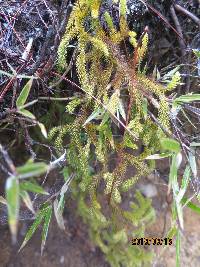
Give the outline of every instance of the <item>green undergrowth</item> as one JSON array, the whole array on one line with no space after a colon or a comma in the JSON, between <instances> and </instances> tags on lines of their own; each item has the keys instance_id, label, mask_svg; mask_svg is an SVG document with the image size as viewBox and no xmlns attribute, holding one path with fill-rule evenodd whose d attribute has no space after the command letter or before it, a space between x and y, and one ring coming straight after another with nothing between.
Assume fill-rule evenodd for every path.
<instances>
[{"instance_id":1,"label":"green undergrowth","mask_svg":"<svg viewBox=\"0 0 200 267\"><path fill-rule=\"evenodd\" d=\"M57 67L61 75L68 65L68 51L72 43L76 50L76 57L75 62L79 85L72 82L71 97L66 106L60 122L52 121L54 112L50 111L45 117L44 124L37 123L46 138L45 121L48 126L53 124L48 134L48 139L51 145L56 147L58 157L65 157L67 164L62 172L64 176L64 184L60 191L40 206L40 210L35 215L35 220L27 233L21 248L25 246L39 225L43 224L42 239L42 251L43 251L53 210L60 228L64 230L64 223L62 215L65 204L65 197L70 186L73 197L77 203L78 213L87 225L91 240L101 249L111 266L150 266L153 258L152 252L141 246L131 246L131 239L135 237L145 237L145 228L155 221L155 212L151 204L151 200L144 197L140 192L135 190L135 185L139 179L151 173L155 167L155 159L170 158L171 164L168 190L173 192L174 199L172 213L173 223L167 237L177 236L177 256L178 254L180 233L183 228L183 218L182 211L183 205L193 206L184 196L192 174L196 171L194 166L195 161L191 148L188 152L189 158L180 187L177 178L182 156L183 147L174 135L171 123L172 115L177 116L183 104L198 100L200 95L188 95L172 99L167 96L180 84L180 74L176 69L158 79L153 75L147 76L145 61L145 57L148 52L148 32L146 28L139 37L134 30L129 28L126 18L126 0L113 1L117 8L119 15L118 20L113 19L111 12L105 8L104 1L79 0L74 6L68 21L65 33L59 46ZM30 161L20 168L8 179L6 188L7 200L0 200L8 205L10 226L12 233L16 236L16 223L19 212L19 198L23 199L28 207L34 211L27 190L39 194L48 194L38 185L31 181L21 185L23 179L39 175L54 168L53 164L47 165ZM19 108L18 112L34 120L33 114L26 110L23 106L30 90L28 84L17 103ZM127 177L127 170L130 166L134 167L133 177ZM128 199L128 205L124 209L123 202ZM115 158L112 165L110 158ZM177 257L177 265L180 263Z\"/></svg>"},{"instance_id":2,"label":"green undergrowth","mask_svg":"<svg viewBox=\"0 0 200 267\"><path fill-rule=\"evenodd\" d=\"M111 14L106 10L99 20L102 1L80 1L74 7L68 22L67 28L59 47L58 54L58 68L63 71L66 67L67 49L71 41L77 41L77 51L76 66L82 97L77 97L67 104L66 111L71 114L74 119L72 123L55 127L49 132L49 138L53 140L58 150L63 154L63 149L67 146L67 161L70 167L70 171L76 176L72 183L72 187L79 188L78 193L73 193L78 203L78 211L88 226L91 238L102 250L111 266L140 266L151 263L152 254L141 247L132 247L129 242L132 237L145 235L145 226L149 225L155 218L155 214L151 206L151 201L143 197L138 191L135 195L136 199L130 199L128 211L120 207L124 197L128 197L127 192L132 189L139 178L148 174L152 171L153 163L146 161L147 157L157 152L160 148L160 139L166 137L166 133L170 134L169 104L166 97L167 92L173 90L180 81L180 76L177 71L166 85L162 85L147 77L142 63L147 52L148 40L148 34L145 30L139 38L134 31L129 29L126 19L126 1L119 1L120 15L117 25L114 24ZM151 105L156 110L158 125L147 112ZM134 166L135 172L133 177L125 178L125 174L128 166ZM110 172L109 155L114 155L116 163L114 169ZM97 172L90 170L94 161L100 166ZM130 49L129 55L124 53L123 44L127 44ZM66 135L70 141L66 144L63 140ZM120 139L115 136L115 132L120 133ZM144 148L141 153L141 142ZM104 194L105 201L101 200Z\"/></svg>"}]
</instances>

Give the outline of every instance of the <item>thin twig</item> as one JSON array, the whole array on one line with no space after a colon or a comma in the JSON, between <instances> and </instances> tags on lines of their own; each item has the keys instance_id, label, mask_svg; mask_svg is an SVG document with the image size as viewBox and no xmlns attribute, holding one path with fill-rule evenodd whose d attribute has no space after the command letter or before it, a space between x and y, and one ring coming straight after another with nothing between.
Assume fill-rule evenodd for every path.
<instances>
[{"instance_id":1,"label":"thin twig","mask_svg":"<svg viewBox=\"0 0 200 267\"><path fill-rule=\"evenodd\" d=\"M11 171L13 175L16 175L17 173L15 166L13 162L8 153L0 143L0 152L3 156L4 159Z\"/></svg>"},{"instance_id":2,"label":"thin twig","mask_svg":"<svg viewBox=\"0 0 200 267\"><path fill-rule=\"evenodd\" d=\"M175 4L174 7L176 10L181 12L192 19L195 23L197 23L200 28L200 19L195 15L183 7L177 4Z\"/></svg>"},{"instance_id":3,"label":"thin twig","mask_svg":"<svg viewBox=\"0 0 200 267\"><path fill-rule=\"evenodd\" d=\"M72 100L76 98L76 96L72 96L74 97L65 97L61 98L57 97L39 97L38 100L44 100L59 101L67 101Z\"/></svg>"},{"instance_id":4,"label":"thin twig","mask_svg":"<svg viewBox=\"0 0 200 267\"><path fill-rule=\"evenodd\" d=\"M170 12L175 25L178 32L181 37L182 38L178 37L179 44L181 49L182 56L184 57L186 53L186 46L184 41L182 40L184 40L182 31L181 26L178 19L175 11L173 5L170 7Z\"/></svg>"}]
</instances>

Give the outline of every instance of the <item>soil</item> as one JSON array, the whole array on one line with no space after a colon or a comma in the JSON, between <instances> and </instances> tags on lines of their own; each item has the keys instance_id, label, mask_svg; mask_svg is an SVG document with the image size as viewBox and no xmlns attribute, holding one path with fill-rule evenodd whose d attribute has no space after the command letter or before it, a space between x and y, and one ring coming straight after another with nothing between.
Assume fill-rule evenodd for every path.
<instances>
[{"instance_id":1,"label":"soil","mask_svg":"<svg viewBox=\"0 0 200 267\"><path fill-rule=\"evenodd\" d=\"M103 253L91 243L88 234L87 227L76 213L76 207L74 202L69 200L64 214L66 230L64 232L59 229L55 220L52 220L50 227L45 249L43 255L40 254L41 234L40 228L22 251L18 253L18 250L24 238L26 232L31 222L29 221L21 221L19 227L18 240L17 244L13 246L11 242L9 230L6 225L0 227L0 267L87 267L107 267L111 266L106 262ZM187 208L184 208L184 231L181 237L181 266L193 267L200 266L200 242L199 238L200 228L200 216ZM167 230L170 226L170 206L166 201L166 183L163 178L155 175L154 177L150 176L142 179L137 186L142 185L153 184L156 188L157 194L152 199L152 203L156 211L156 220L154 224L147 229L146 237L164 237ZM154 260L151 266L156 267L176 267L176 254L175 241L173 238L173 244L164 250L162 246L151 247L155 254ZM166 218L165 234L163 231Z\"/></svg>"},{"instance_id":2,"label":"soil","mask_svg":"<svg viewBox=\"0 0 200 267\"><path fill-rule=\"evenodd\" d=\"M65 222L66 230L64 232L59 229L55 220L52 221L50 227L45 250L42 257L40 253L41 237L40 228L36 233L24 249L18 253L18 250L30 223L24 222L20 222L20 228L17 245L13 246L11 244L10 235L8 227L6 226L0 228L0 233L1 237L0 244L0 267L59 267L63 266L70 267L85 267L89 266L104 267L110 267L105 261L103 255L99 249L94 247L90 241L87 232L87 228L80 219L73 211L73 207L65 212Z\"/></svg>"}]
</instances>

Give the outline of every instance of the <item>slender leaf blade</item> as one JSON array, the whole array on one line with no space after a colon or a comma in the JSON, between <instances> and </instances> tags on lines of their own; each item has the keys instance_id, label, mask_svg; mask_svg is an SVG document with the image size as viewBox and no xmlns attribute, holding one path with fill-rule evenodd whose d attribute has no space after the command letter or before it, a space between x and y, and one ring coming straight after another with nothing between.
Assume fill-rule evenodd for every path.
<instances>
[{"instance_id":1,"label":"slender leaf blade","mask_svg":"<svg viewBox=\"0 0 200 267\"><path fill-rule=\"evenodd\" d=\"M46 129L44 125L44 124L38 122L38 126L40 127L41 132L46 139L48 137Z\"/></svg>"},{"instance_id":2,"label":"slender leaf blade","mask_svg":"<svg viewBox=\"0 0 200 267\"><path fill-rule=\"evenodd\" d=\"M19 212L19 204L20 200L19 195L19 183L18 179L14 176L12 176L8 178L6 182L6 197L8 212L8 221L10 229L12 235L13 241L14 243L16 240L17 232L17 228Z\"/></svg>"},{"instance_id":3,"label":"slender leaf blade","mask_svg":"<svg viewBox=\"0 0 200 267\"><path fill-rule=\"evenodd\" d=\"M29 162L24 165L19 167L17 167L17 173L19 174L19 178L21 178L21 179L30 177L37 176L44 173L48 170L49 167L43 162L38 162L32 163L34 162Z\"/></svg>"},{"instance_id":4,"label":"slender leaf blade","mask_svg":"<svg viewBox=\"0 0 200 267\"><path fill-rule=\"evenodd\" d=\"M43 251L45 246L48 233L50 223L52 215L52 206L49 206L46 211L44 219L44 222L42 234L41 252L41 256L43 253Z\"/></svg>"},{"instance_id":5,"label":"slender leaf blade","mask_svg":"<svg viewBox=\"0 0 200 267\"><path fill-rule=\"evenodd\" d=\"M193 174L196 179L197 176L197 168L196 159L194 153L194 151L190 151L192 152L189 152L189 163Z\"/></svg>"},{"instance_id":6,"label":"slender leaf blade","mask_svg":"<svg viewBox=\"0 0 200 267\"><path fill-rule=\"evenodd\" d=\"M36 117L29 111L25 109L21 109L18 111L17 112L22 115L31 119L36 119Z\"/></svg>"},{"instance_id":7,"label":"slender leaf blade","mask_svg":"<svg viewBox=\"0 0 200 267\"><path fill-rule=\"evenodd\" d=\"M35 211L33 207L33 204L29 195L26 191L20 190L20 196L21 196L23 201L28 209L34 214L35 214Z\"/></svg>"},{"instance_id":8,"label":"slender leaf blade","mask_svg":"<svg viewBox=\"0 0 200 267\"><path fill-rule=\"evenodd\" d=\"M47 195L49 195L49 193L47 192L39 185L38 184L27 181L20 183L20 189L25 191L29 191L35 193Z\"/></svg>"},{"instance_id":9,"label":"slender leaf blade","mask_svg":"<svg viewBox=\"0 0 200 267\"><path fill-rule=\"evenodd\" d=\"M31 226L26 234L25 238L19 250L20 251L24 248L27 243L31 238L41 223L45 215L46 210L41 210L37 215L35 220Z\"/></svg>"},{"instance_id":10,"label":"slender leaf blade","mask_svg":"<svg viewBox=\"0 0 200 267\"><path fill-rule=\"evenodd\" d=\"M186 191L189 184L190 176L190 168L188 165L185 170L183 175L182 182L181 186L180 191L179 191L177 196L176 199L177 202L181 202L182 199Z\"/></svg>"},{"instance_id":11,"label":"slender leaf blade","mask_svg":"<svg viewBox=\"0 0 200 267\"><path fill-rule=\"evenodd\" d=\"M54 212L56 219L57 222L59 227L61 230L65 230L64 219L63 220L62 210L63 209L59 208L59 204L60 202L64 202L64 195L60 197L59 203L57 199L54 201ZM63 204L64 203L60 204L63 205Z\"/></svg>"},{"instance_id":12,"label":"slender leaf blade","mask_svg":"<svg viewBox=\"0 0 200 267\"><path fill-rule=\"evenodd\" d=\"M157 159L161 159L172 156L172 153L168 152L169 153L164 153L149 155L151 156L146 157L146 159L152 159L156 160Z\"/></svg>"},{"instance_id":13,"label":"slender leaf blade","mask_svg":"<svg viewBox=\"0 0 200 267\"><path fill-rule=\"evenodd\" d=\"M31 86L32 88L33 78L31 78L26 84L23 88L18 98L17 99L16 104L17 108L19 108L24 105L27 99L30 92Z\"/></svg>"},{"instance_id":14,"label":"slender leaf blade","mask_svg":"<svg viewBox=\"0 0 200 267\"><path fill-rule=\"evenodd\" d=\"M100 108L97 109L96 108L86 120L84 124L82 125L84 126L90 122L91 121L95 119L98 119L101 114L102 114L103 110Z\"/></svg>"},{"instance_id":15,"label":"slender leaf blade","mask_svg":"<svg viewBox=\"0 0 200 267\"><path fill-rule=\"evenodd\" d=\"M189 103L195 101L200 101L200 94L185 94L187 95L183 95L175 99L174 99L173 103L175 104L182 103Z\"/></svg>"},{"instance_id":16,"label":"slender leaf blade","mask_svg":"<svg viewBox=\"0 0 200 267\"><path fill-rule=\"evenodd\" d=\"M189 200L185 197L183 197L181 201L183 205L186 203L187 207L191 209L195 212L199 214L200 214L200 207L199 207L191 201L187 201Z\"/></svg>"},{"instance_id":17,"label":"slender leaf blade","mask_svg":"<svg viewBox=\"0 0 200 267\"><path fill-rule=\"evenodd\" d=\"M166 150L177 153L180 152L181 148L179 142L176 141L176 140L168 138L162 138L160 142L161 143L161 147L165 150Z\"/></svg>"},{"instance_id":18,"label":"slender leaf blade","mask_svg":"<svg viewBox=\"0 0 200 267\"><path fill-rule=\"evenodd\" d=\"M178 229L176 237L176 267L180 267L180 244L181 240L180 236L180 232Z\"/></svg>"}]
</instances>

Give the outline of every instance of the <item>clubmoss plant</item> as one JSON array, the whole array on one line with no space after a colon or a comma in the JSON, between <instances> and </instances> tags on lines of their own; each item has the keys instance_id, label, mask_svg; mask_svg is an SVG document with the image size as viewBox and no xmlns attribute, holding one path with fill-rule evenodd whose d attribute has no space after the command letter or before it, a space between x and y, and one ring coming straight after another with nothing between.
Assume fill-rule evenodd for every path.
<instances>
[{"instance_id":1,"label":"clubmoss plant","mask_svg":"<svg viewBox=\"0 0 200 267\"><path fill-rule=\"evenodd\" d=\"M129 191L140 177L148 174L151 170L151 166L147 164L146 157L157 152L160 146L159 138L164 137L170 132L169 104L166 96L167 92L173 90L180 81L180 74L176 72L167 86L163 86L147 76L141 69L142 63L148 50L148 29L144 30L143 34L138 39L136 32L130 29L126 20L126 0L119 1L119 20L117 25L113 22L112 15L106 10L102 11L102 1L80 0L75 4L67 25L66 31L61 41L58 52L58 66L61 71L67 67L66 59L68 46L72 40L77 40L77 51L76 66L81 90L84 92L84 100L81 104L78 97L67 105L66 112L72 112L78 108L78 116L74 116L74 122L54 128L50 131L49 138L54 141L58 151L62 152L67 145L67 159L71 171L77 174L72 186L80 188L80 192L75 194L78 204L78 209L85 222L89 225L89 229L92 240L101 248L112 266L141 266L152 257L140 247L130 247L130 238L140 233L144 235L144 225L150 223L155 216L149 201L143 198L141 194L135 193L140 206L132 203L133 210L126 211L121 208L124 192ZM131 165L135 167L135 175L130 178L125 178L126 169ZM91 156L100 166L100 170L96 172L91 172ZM111 172L109 164L109 156L114 154L117 162L115 167ZM151 106L157 115L157 125L148 112ZM113 125L117 125L121 138L115 138ZM124 48L126 43L132 52L127 52ZM65 135L69 136L67 144L63 140ZM139 143L145 147L141 153ZM106 202L102 200L102 194L104 194Z\"/></svg>"}]
</instances>

